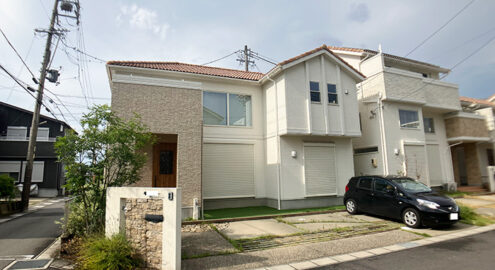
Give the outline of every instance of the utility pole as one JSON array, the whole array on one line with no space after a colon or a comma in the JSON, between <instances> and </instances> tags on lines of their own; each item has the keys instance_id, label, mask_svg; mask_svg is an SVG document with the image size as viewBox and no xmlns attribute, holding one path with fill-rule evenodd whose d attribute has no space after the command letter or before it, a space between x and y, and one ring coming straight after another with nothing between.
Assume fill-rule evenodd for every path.
<instances>
[{"instance_id":1,"label":"utility pole","mask_svg":"<svg viewBox=\"0 0 495 270\"><path fill-rule=\"evenodd\" d=\"M249 71L249 64L254 64L254 61L250 60L250 57L252 57L252 53L253 53L248 47L246 44L244 47L244 50L241 50L239 51L241 55L239 55L237 61L241 62L239 63L244 63L245 67L245 71Z\"/></svg>"},{"instance_id":2,"label":"utility pole","mask_svg":"<svg viewBox=\"0 0 495 270\"><path fill-rule=\"evenodd\" d=\"M52 41L53 34L55 30L54 26L58 10L58 0L54 0L54 5L51 18L43 60L42 64L37 96L30 131L27 158L22 194L22 207L25 211L29 205L29 200L32 178L33 164L36 146L36 141L37 137L41 105L42 105L43 93L46 75L46 70L50 61L51 53L50 49Z\"/></svg>"}]
</instances>

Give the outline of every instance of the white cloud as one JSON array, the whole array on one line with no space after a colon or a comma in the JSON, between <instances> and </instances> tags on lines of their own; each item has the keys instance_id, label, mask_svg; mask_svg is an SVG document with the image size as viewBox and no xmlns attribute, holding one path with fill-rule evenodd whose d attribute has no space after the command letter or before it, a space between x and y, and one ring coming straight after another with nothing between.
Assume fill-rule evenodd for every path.
<instances>
[{"instance_id":1,"label":"white cloud","mask_svg":"<svg viewBox=\"0 0 495 270\"><path fill-rule=\"evenodd\" d=\"M128 23L129 26L134 29L146 31L158 36L162 39L165 39L170 28L169 24L160 22L157 12L146 8L139 7L135 4L129 6L125 5L121 7L121 11L116 18L118 26L124 23Z\"/></svg>"}]
</instances>

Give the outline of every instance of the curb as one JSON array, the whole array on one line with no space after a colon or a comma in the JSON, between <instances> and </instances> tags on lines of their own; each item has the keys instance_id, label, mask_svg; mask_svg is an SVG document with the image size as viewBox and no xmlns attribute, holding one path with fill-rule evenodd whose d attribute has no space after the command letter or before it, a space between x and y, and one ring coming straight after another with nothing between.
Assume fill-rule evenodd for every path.
<instances>
[{"instance_id":1,"label":"curb","mask_svg":"<svg viewBox=\"0 0 495 270\"><path fill-rule=\"evenodd\" d=\"M413 248L432 244L445 241L477 234L493 230L495 230L495 223L494 225L490 225L473 229L467 229L454 233L431 237L413 241L396 244L377 248L361 251L351 253L319 258L305 261L267 267L257 268L257 270L284 270L305 269L309 269L317 267L325 266L376 256Z\"/></svg>"},{"instance_id":2,"label":"curb","mask_svg":"<svg viewBox=\"0 0 495 270\"><path fill-rule=\"evenodd\" d=\"M60 251L61 241L61 236L57 237L52 243L41 252L32 259L49 259L57 257L58 256L54 256L54 253L56 253Z\"/></svg>"},{"instance_id":3,"label":"curb","mask_svg":"<svg viewBox=\"0 0 495 270\"><path fill-rule=\"evenodd\" d=\"M49 206L59 202L63 202L67 199L63 197L64 198L56 199L57 197L54 198L49 198L31 207L26 211L13 214L5 218L0 219L0 224L10 221L17 218L37 211L47 206Z\"/></svg>"},{"instance_id":4,"label":"curb","mask_svg":"<svg viewBox=\"0 0 495 270\"><path fill-rule=\"evenodd\" d=\"M312 215L332 213L341 212L346 212L346 210L325 210L327 211L305 212L290 214L265 215L261 216L243 217L236 218L216 219L201 220L187 221L182 221L182 225L192 225L203 224L218 223L222 223L240 221L252 220L267 219L271 219L279 217L288 217L301 216Z\"/></svg>"}]
</instances>

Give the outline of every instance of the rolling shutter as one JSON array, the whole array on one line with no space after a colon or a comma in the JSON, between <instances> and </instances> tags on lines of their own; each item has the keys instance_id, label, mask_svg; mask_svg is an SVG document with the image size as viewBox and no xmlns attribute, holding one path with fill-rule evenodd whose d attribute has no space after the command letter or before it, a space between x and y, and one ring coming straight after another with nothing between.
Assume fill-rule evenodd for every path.
<instances>
[{"instance_id":1,"label":"rolling shutter","mask_svg":"<svg viewBox=\"0 0 495 270\"><path fill-rule=\"evenodd\" d=\"M407 176L419 181L427 185L427 180L428 176L426 172L426 160L425 145L404 145L406 160L406 168Z\"/></svg>"},{"instance_id":2,"label":"rolling shutter","mask_svg":"<svg viewBox=\"0 0 495 270\"><path fill-rule=\"evenodd\" d=\"M246 144L234 144L206 143L203 147L202 177L203 179L203 195L205 199L212 198L254 197L255 193L254 186L254 145Z\"/></svg>"},{"instance_id":3,"label":"rolling shutter","mask_svg":"<svg viewBox=\"0 0 495 270\"><path fill-rule=\"evenodd\" d=\"M304 146L304 158L305 178L306 194L307 196L330 195L336 194L336 184L335 151L335 146L332 144L308 144Z\"/></svg>"},{"instance_id":4,"label":"rolling shutter","mask_svg":"<svg viewBox=\"0 0 495 270\"><path fill-rule=\"evenodd\" d=\"M429 171L430 186L440 186L443 184L442 173L442 169L441 162L440 158L439 145L426 145L428 161Z\"/></svg>"}]
</instances>

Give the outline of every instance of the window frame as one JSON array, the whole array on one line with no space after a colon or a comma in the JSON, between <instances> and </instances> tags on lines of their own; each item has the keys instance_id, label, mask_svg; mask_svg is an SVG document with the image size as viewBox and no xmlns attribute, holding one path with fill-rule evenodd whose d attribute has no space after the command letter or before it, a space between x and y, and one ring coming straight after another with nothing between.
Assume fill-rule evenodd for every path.
<instances>
[{"instance_id":1,"label":"window frame","mask_svg":"<svg viewBox=\"0 0 495 270\"><path fill-rule=\"evenodd\" d=\"M339 97L337 89L337 85L335 84L327 83L327 97L328 105L339 105ZM336 103L331 103L330 100L330 95L335 96ZM335 93L331 92L330 93L329 86L332 85L335 87Z\"/></svg>"},{"instance_id":2,"label":"window frame","mask_svg":"<svg viewBox=\"0 0 495 270\"><path fill-rule=\"evenodd\" d=\"M23 141L28 139L27 132L28 134L28 127L20 126L7 126L6 140L13 141L19 140ZM16 130L23 130L24 135L23 137L19 136L13 137L11 134L9 137L9 129Z\"/></svg>"},{"instance_id":3,"label":"window frame","mask_svg":"<svg viewBox=\"0 0 495 270\"><path fill-rule=\"evenodd\" d=\"M434 134L436 133L434 119L433 117L423 117L423 122L424 132L428 134ZM431 123L431 126L432 127L430 127L432 131L427 131L426 129L427 127L426 122L425 120L427 119L431 119L431 122L429 122L429 124Z\"/></svg>"},{"instance_id":4,"label":"window frame","mask_svg":"<svg viewBox=\"0 0 495 270\"><path fill-rule=\"evenodd\" d=\"M419 112L418 110L404 109L398 109L399 117L399 125L401 129L408 129L415 130L419 130L421 124L419 120ZM417 126L412 127L410 126L404 126L410 124L408 123L402 124L401 121L401 112L412 112L416 113L417 120L418 121L410 122L411 123L417 122Z\"/></svg>"},{"instance_id":5,"label":"window frame","mask_svg":"<svg viewBox=\"0 0 495 270\"><path fill-rule=\"evenodd\" d=\"M321 99L320 82L318 81L309 81L309 83L310 99L311 103L314 103L321 104ZM314 101L312 97L312 93L318 93L318 101ZM313 90L311 86L313 85L311 84L316 84L318 86L318 90Z\"/></svg>"},{"instance_id":6,"label":"window frame","mask_svg":"<svg viewBox=\"0 0 495 270\"><path fill-rule=\"evenodd\" d=\"M204 121L204 113L203 116L203 126L213 127L238 128L253 128L253 99L251 94L237 93L224 92L220 91L215 91L203 90L202 93L202 107L204 111L204 94L205 92L212 93L216 93L225 94L226 96L226 123L225 125L205 124ZM231 93L233 95L238 95L249 96L251 101L251 121L250 125L240 126L242 125L230 125L230 97Z\"/></svg>"}]
</instances>

